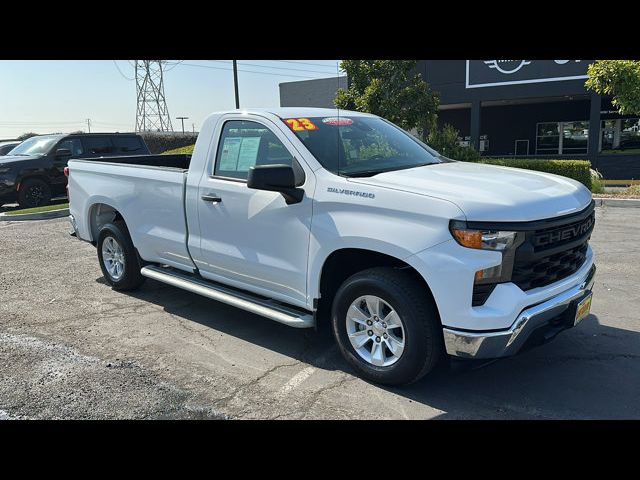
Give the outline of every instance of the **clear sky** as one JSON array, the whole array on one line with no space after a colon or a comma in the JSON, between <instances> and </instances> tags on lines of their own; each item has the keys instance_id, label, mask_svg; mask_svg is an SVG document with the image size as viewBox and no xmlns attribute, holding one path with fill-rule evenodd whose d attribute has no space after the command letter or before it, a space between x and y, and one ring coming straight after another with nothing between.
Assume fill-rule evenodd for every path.
<instances>
[{"instance_id":1,"label":"clear sky","mask_svg":"<svg viewBox=\"0 0 640 480\"><path fill-rule=\"evenodd\" d=\"M87 118L91 119L91 132L130 131L135 130L136 96L133 61L85 60L10 61L4 60L0 62L0 140L12 138L29 131L38 133L67 132L87 129ZM197 132L206 115L217 110L235 108L231 60L169 60L165 75L165 95L174 130L181 130L181 122L174 117L186 115L185 130L192 130L193 123ZM336 76L337 60L272 60L239 60L238 65L240 107L260 107L279 106L279 82Z\"/></svg>"}]
</instances>

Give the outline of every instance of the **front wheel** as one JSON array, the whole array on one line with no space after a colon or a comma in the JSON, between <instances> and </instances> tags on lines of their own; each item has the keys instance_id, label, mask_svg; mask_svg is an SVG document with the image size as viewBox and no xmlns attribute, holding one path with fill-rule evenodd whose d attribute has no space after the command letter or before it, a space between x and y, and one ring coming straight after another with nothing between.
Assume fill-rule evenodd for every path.
<instances>
[{"instance_id":1,"label":"front wheel","mask_svg":"<svg viewBox=\"0 0 640 480\"><path fill-rule=\"evenodd\" d=\"M21 208L32 208L47 205L50 203L51 197L51 190L48 184L44 181L40 179L30 179L23 182L18 193L18 202Z\"/></svg>"},{"instance_id":2,"label":"front wheel","mask_svg":"<svg viewBox=\"0 0 640 480\"><path fill-rule=\"evenodd\" d=\"M376 383L391 385L409 384L416 381L433 370L443 356L442 329L435 303L415 274L391 268L374 268L357 273L346 280L335 295L332 311L332 330L342 354L361 376Z\"/></svg>"},{"instance_id":3,"label":"front wheel","mask_svg":"<svg viewBox=\"0 0 640 480\"><path fill-rule=\"evenodd\" d=\"M105 224L100 230L97 245L97 249L100 266L107 283L115 290L132 290L137 288L146 280L140 273L140 264L131 239L126 226L121 222Z\"/></svg>"}]
</instances>

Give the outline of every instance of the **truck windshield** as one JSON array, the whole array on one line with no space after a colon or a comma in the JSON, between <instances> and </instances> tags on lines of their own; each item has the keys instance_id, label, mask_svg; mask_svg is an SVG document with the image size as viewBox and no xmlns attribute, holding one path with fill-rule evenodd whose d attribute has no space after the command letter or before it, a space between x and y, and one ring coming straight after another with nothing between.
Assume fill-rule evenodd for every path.
<instances>
[{"instance_id":1,"label":"truck windshield","mask_svg":"<svg viewBox=\"0 0 640 480\"><path fill-rule=\"evenodd\" d=\"M355 116L341 116L331 117L285 118L283 120L321 164L326 169L336 174L346 176L371 176L383 172L440 163L439 153L424 146L403 130L380 118Z\"/></svg>"},{"instance_id":2,"label":"truck windshield","mask_svg":"<svg viewBox=\"0 0 640 480\"><path fill-rule=\"evenodd\" d=\"M46 155L49 151L60 138L58 137L52 137L36 136L28 139L23 142L10 151L8 155Z\"/></svg>"}]
</instances>

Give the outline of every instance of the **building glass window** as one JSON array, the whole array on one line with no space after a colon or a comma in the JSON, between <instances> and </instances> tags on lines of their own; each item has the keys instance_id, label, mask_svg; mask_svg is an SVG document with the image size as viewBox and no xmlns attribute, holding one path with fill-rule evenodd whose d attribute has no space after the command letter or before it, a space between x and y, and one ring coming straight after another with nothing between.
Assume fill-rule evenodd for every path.
<instances>
[{"instance_id":1,"label":"building glass window","mask_svg":"<svg viewBox=\"0 0 640 480\"><path fill-rule=\"evenodd\" d=\"M606 120L602 121L601 129L602 133L600 148L602 152L611 153L640 153L640 119L635 118L625 119Z\"/></svg>"},{"instance_id":2,"label":"building glass window","mask_svg":"<svg viewBox=\"0 0 640 480\"><path fill-rule=\"evenodd\" d=\"M589 122L563 122L562 127L563 132L562 153L568 154L573 153L587 153L588 143Z\"/></svg>"},{"instance_id":3,"label":"building glass window","mask_svg":"<svg viewBox=\"0 0 640 480\"><path fill-rule=\"evenodd\" d=\"M536 154L580 154L587 153L588 145L589 121L576 121L574 122L551 122L539 123L537 126L536 149Z\"/></svg>"},{"instance_id":4,"label":"building glass window","mask_svg":"<svg viewBox=\"0 0 640 480\"><path fill-rule=\"evenodd\" d=\"M554 154L559 152L560 138L560 124L556 122L552 123L540 123L537 127L537 132L536 153L545 153Z\"/></svg>"}]
</instances>

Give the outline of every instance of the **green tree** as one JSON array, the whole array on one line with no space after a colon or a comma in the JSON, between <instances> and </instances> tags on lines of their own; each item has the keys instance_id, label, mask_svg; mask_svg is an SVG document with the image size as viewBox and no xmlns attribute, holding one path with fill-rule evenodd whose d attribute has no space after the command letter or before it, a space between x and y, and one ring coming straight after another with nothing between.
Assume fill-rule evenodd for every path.
<instances>
[{"instance_id":1,"label":"green tree","mask_svg":"<svg viewBox=\"0 0 640 480\"><path fill-rule=\"evenodd\" d=\"M442 130L432 130L428 136L427 142L430 146L446 157L457 160L464 161L480 161L480 153L472 146L465 147L458 144L459 131L449 124L445 124Z\"/></svg>"},{"instance_id":2,"label":"green tree","mask_svg":"<svg viewBox=\"0 0 640 480\"><path fill-rule=\"evenodd\" d=\"M25 133L17 137L16 140L24 141L25 140L34 136L36 136L39 134L32 132L27 132L29 133Z\"/></svg>"},{"instance_id":3,"label":"green tree","mask_svg":"<svg viewBox=\"0 0 640 480\"><path fill-rule=\"evenodd\" d=\"M439 102L439 94L431 90L429 86L415 69L417 61L413 60L343 60L340 65L341 69L346 72L350 83L349 88L338 90L334 103L339 108L371 113L387 119L405 130L415 129L424 141L431 130L435 127Z\"/></svg>"},{"instance_id":4,"label":"green tree","mask_svg":"<svg viewBox=\"0 0 640 480\"><path fill-rule=\"evenodd\" d=\"M601 95L605 95L612 96L612 103L618 110L620 114L640 114L640 61L636 60L597 60L592 64L588 66L588 78L585 84L586 87Z\"/></svg>"}]
</instances>

